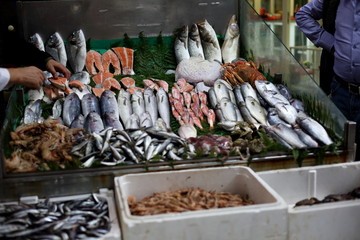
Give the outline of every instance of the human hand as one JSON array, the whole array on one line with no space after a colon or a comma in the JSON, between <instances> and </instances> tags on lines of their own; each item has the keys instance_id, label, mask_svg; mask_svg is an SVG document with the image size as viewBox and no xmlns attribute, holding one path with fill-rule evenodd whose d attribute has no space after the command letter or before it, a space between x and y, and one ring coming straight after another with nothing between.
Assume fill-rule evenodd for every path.
<instances>
[{"instance_id":1,"label":"human hand","mask_svg":"<svg viewBox=\"0 0 360 240\"><path fill-rule=\"evenodd\" d=\"M13 84L21 85L28 88L33 89L38 89L42 86L44 81L45 81L45 76L42 70L36 67L32 66L28 67L14 68L9 68L8 70L10 74L10 78L9 85L15 85Z\"/></svg>"},{"instance_id":2,"label":"human hand","mask_svg":"<svg viewBox=\"0 0 360 240\"><path fill-rule=\"evenodd\" d=\"M47 70L53 75L53 77L57 78L58 77L58 73L56 72L59 72L63 74L66 79L70 78L71 73L64 65L59 62L58 62L53 59L49 59L51 60L47 61L46 66Z\"/></svg>"}]
</instances>

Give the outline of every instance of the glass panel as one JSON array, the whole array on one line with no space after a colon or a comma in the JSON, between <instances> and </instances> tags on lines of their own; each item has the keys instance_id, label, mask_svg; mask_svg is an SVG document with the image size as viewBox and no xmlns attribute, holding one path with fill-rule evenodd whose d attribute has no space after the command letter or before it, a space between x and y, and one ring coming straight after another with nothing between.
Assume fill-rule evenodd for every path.
<instances>
[{"instance_id":1,"label":"glass panel","mask_svg":"<svg viewBox=\"0 0 360 240\"><path fill-rule=\"evenodd\" d=\"M247 1L240 1L240 7L239 20L240 24L242 49L247 49L240 54L244 57L252 58L256 64L262 66L265 73L268 72L272 77L276 73L282 73L282 79L296 97L297 96L308 99L310 104L326 111L326 114L322 114L323 118L316 116L317 120L321 122L325 126L333 129L336 134L343 136L346 119L338 109L319 87L313 79L288 50L274 33Z\"/></svg>"}]
</instances>

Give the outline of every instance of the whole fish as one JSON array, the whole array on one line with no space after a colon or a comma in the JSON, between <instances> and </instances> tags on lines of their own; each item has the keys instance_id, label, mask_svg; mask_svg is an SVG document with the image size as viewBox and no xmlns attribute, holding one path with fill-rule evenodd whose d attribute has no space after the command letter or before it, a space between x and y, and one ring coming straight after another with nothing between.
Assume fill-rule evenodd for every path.
<instances>
[{"instance_id":1,"label":"whole fish","mask_svg":"<svg viewBox=\"0 0 360 240\"><path fill-rule=\"evenodd\" d=\"M131 96L131 104L133 113L137 114L140 117L145 111L145 107L144 96L141 90L136 90Z\"/></svg>"},{"instance_id":2,"label":"whole fish","mask_svg":"<svg viewBox=\"0 0 360 240\"><path fill-rule=\"evenodd\" d=\"M246 97L251 96L255 101L260 102L257 96L257 92L255 90L250 84L251 83L246 82L240 85L241 89L241 93L242 93L244 99L246 99Z\"/></svg>"},{"instance_id":3,"label":"whole fish","mask_svg":"<svg viewBox=\"0 0 360 240\"><path fill-rule=\"evenodd\" d=\"M267 114L266 110L261 106L259 102L254 99L254 98L250 96L246 96L248 97L245 97L245 101L246 107L249 111L252 117L254 118L260 123L264 125L268 125L267 118L266 119Z\"/></svg>"},{"instance_id":4,"label":"whole fish","mask_svg":"<svg viewBox=\"0 0 360 240\"><path fill-rule=\"evenodd\" d=\"M68 39L68 43L66 46L69 63L74 73L78 73L82 71L84 69L87 51L86 50L86 42L84 34L82 30L80 30L82 29L75 31L70 35Z\"/></svg>"},{"instance_id":5,"label":"whole fish","mask_svg":"<svg viewBox=\"0 0 360 240\"><path fill-rule=\"evenodd\" d=\"M72 122L70 126L70 128L84 128L85 118L82 114L79 114Z\"/></svg>"},{"instance_id":6,"label":"whole fish","mask_svg":"<svg viewBox=\"0 0 360 240\"><path fill-rule=\"evenodd\" d=\"M216 33L212 26L210 25L206 19L204 20L197 23L197 24L200 34L205 59L208 60L216 60L220 63L222 63L221 49L219 43Z\"/></svg>"},{"instance_id":7,"label":"whole fish","mask_svg":"<svg viewBox=\"0 0 360 240\"><path fill-rule=\"evenodd\" d=\"M280 92L277 87L276 85L269 81L265 80L255 80L255 86L259 93L262 91L267 90L275 91L276 92L280 93Z\"/></svg>"},{"instance_id":8,"label":"whole fish","mask_svg":"<svg viewBox=\"0 0 360 240\"><path fill-rule=\"evenodd\" d=\"M134 113L130 115L125 125L125 128L128 129L135 129L139 128L140 124L140 120L139 116L135 113Z\"/></svg>"},{"instance_id":9,"label":"whole fish","mask_svg":"<svg viewBox=\"0 0 360 240\"><path fill-rule=\"evenodd\" d=\"M32 102L28 104L25 108L24 113L24 117L22 122L25 124L31 123L42 122L42 108L41 103L42 105L42 100L40 99L37 100Z\"/></svg>"},{"instance_id":10,"label":"whole fish","mask_svg":"<svg viewBox=\"0 0 360 240\"><path fill-rule=\"evenodd\" d=\"M276 86L279 90L279 91L286 99L290 101L292 98L291 92L290 92L289 88L282 84L277 84Z\"/></svg>"},{"instance_id":11,"label":"whole fish","mask_svg":"<svg viewBox=\"0 0 360 240\"><path fill-rule=\"evenodd\" d=\"M220 100L220 106L223 116L224 117L226 121L237 121L237 116L235 106L231 101L229 98L228 98L225 97Z\"/></svg>"},{"instance_id":12,"label":"whole fish","mask_svg":"<svg viewBox=\"0 0 360 240\"><path fill-rule=\"evenodd\" d=\"M159 114L166 124L167 128L170 128L170 106L168 96L165 90L164 90L161 86L156 94L156 96Z\"/></svg>"},{"instance_id":13,"label":"whole fish","mask_svg":"<svg viewBox=\"0 0 360 240\"><path fill-rule=\"evenodd\" d=\"M238 108L241 104L242 103L246 102L245 101L241 91L241 87L240 85L236 85L236 87L235 85L233 91L234 93L236 102L238 106Z\"/></svg>"},{"instance_id":14,"label":"whole fish","mask_svg":"<svg viewBox=\"0 0 360 240\"><path fill-rule=\"evenodd\" d=\"M55 33L51 35L46 43L45 48L46 52L50 54L55 60L61 63L65 66L66 66L67 60L67 56L65 47L64 42L59 33L57 32L55 32Z\"/></svg>"},{"instance_id":15,"label":"whole fish","mask_svg":"<svg viewBox=\"0 0 360 240\"><path fill-rule=\"evenodd\" d=\"M304 112L305 110L303 102L301 100L293 98L293 99L290 100L290 104L298 111L300 111Z\"/></svg>"},{"instance_id":16,"label":"whole fish","mask_svg":"<svg viewBox=\"0 0 360 240\"><path fill-rule=\"evenodd\" d=\"M113 92L109 90L105 90L102 94L100 98L100 107L102 116L106 115L105 114L105 113L110 112L114 113L114 116L116 116L118 120L119 118L119 111L116 98L114 93Z\"/></svg>"},{"instance_id":17,"label":"whole fish","mask_svg":"<svg viewBox=\"0 0 360 240\"><path fill-rule=\"evenodd\" d=\"M62 115L62 111L64 100L65 99L59 98L61 99L57 99L54 104L52 108L52 117L55 118L60 118Z\"/></svg>"},{"instance_id":18,"label":"whole fish","mask_svg":"<svg viewBox=\"0 0 360 240\"><path fill-rule=\"evenodd\" d=\"M323 126L315 120L309 117L298 117L297 120L297 122L302 129L315 139L320 142L326 145L329 145L333 143L333 141L331 139Z\"/></svg>"},{"instance_id":19,"label":"whole fish","mask_svg":"<svg viewBox=\"0 0 360 240\"><path fill-rule=\"evenodd\" d=\"M258 93L260 93L261 97L263 97L268 104L272 107L274 107L278 104L290 104L288 100L281 94L275 91L271 90L262 90Z\"/></svg>"},{"instance_id":20,"label":"whole fish","mask_svg":"<svg viewBox=\"0 0 360 240\"><path fill-rule=\"evenodd\" d=\"M224 41L221 50L223 61L225 63L229 63L235 59L238 59L240 54L239 49L239 40L240 34L239 27L236 20L236 15L233 15L230 20L224 37Z\"/></svg>"},{"instance_id":21,"label":"whole fish","mask_svg":"<svg viewBox=\"0 0 360 240\"><path fill-rule=\"evenodd\" d=\"M231 90L227 86L222 80L216 80L213 87L216 96L217 102L219 102L224 98L229 98L227 99L231 100L230 93Z\"/></svg>"},{"instance_id":22,"label":"whole fish","mask_svg":"<svg viewBox=\"0 0 360 240\"><path fill-rule=\"evenodd\" d=\"M209 102L212 108L215 108L218 103L218 102L214 88L210 88L208 92L208 96Z\"/></svg>"},{"instance_id":23,"label":"whole fish","mask_svg":"<svg viewBox=\"0 0 360 240\"><path fill-rule=\"evenodd\" d=\"M77 72L72 74L69 79L68 81L70 82L74 80L77 80L81 82L86 85L89 84L90 84L90 77L89 73L85 71L80 71L82 72Z\"/></svg>"},{"instance_id":24,"label":"whole fish","mask_svg":"<svg viewBox=\"0 0 360 240\"><path fill-rule=\"evenodd\" d=\"M245 100L244 102L240 102L239 111L240 109L241 115L245 121L250 123L257 124L259 123L251 114L249 110L246 106Z\"/></svg>"},{"instance_id":25,"label":"whole fish","mask_svg":"<svg viewBox=\"0 0 360 240\"><path fill-rule=\"evenodd\" d=\"M285 125L289 127L291 127L291 125L290 125L283 120L279 117L277 112L275 108L271 108L269 109L268 110L267 119L270 125L276 125L280 123Z\"/></svg>"},{"instance_id":26,"label":"whole fish","mask_svg":"<svg viewBox=\"0 0 360 240\"><path fill-rule=\"evenodd\" d=\"M40 89L32 89L28 90L27 94L28 98L28 101L35 101L39 99L43 99L44 95L44 91L42 86Z\"/></svg>"},{"instance_id":27,"label":"whole fish","mask_svg":"<svg viewBox=\"0 0 360 240\"><path fill-rule=\"evenodd\" d=\"M204 56L203 48L202 47L201 40L197 24L192 24L189 33L188 42L188 46L190 57L199 57L203 59L205 59Z\"/></svg>"},{"instance_id":28,"label":"whole fish","mask_svg":"<svg viewBox=\"0 0 360 240\"><path fill-rule=\"evenodd\" d=\"M30 37L29 41L34 45L41 51L45 51L44 43L41 37L38 33L36 33L31 36Z\"/></svg>"},{"instance_id":29,"label":"whole fish","mask_svg":"<svg viewBox=\"0 0 360 240\"><path fill-rule=\"evenodd\" d=\"M92 132L99 133L104 129L104 125L102 120L99 114L95 112L90 112L86 117L84 123L84 128L90 133L94 133Z\"/></svg>"},{"instance_id":30,"label":"whole fish","mask_svg":"<svg viewBox=\"0 0 360 240\"><path fill-rule=\"evenodd\" d=\"M179 33L176 37L174 44L176 60L177 60L177 63L179 63L183 60L185 59L189 59L190 57L188 46L188 26L186 25L184 25Z\"/></svg>"},{"instance_id":31,"label":"whole fish","mask_svg":"<svg viewBox=\"0 0 360 240\"><path fill-rule=\"evenodd\" d=\"M301 141L299 137L295 131L293 129L286 126L282 124L278 124L273 126L267 127L273 131L290 145L294 148L307 148L307 145Z\"/></svg>"},{"instance_id":32,"label":"whole fish","mask_svg":"<svg viewBox=\"0 0 360 240\"><path fill-rule=\"evenodd\" d=\"M85 94L81 100L82 112L83 116L85 117L91 112L95 112L99 114L100 115L101 113L99 101L97 97L93 94L91 93L87 93L89 94Z\"/></svg>"},{"instance_id":33,"label":"whole fish","mask_svg":"<svg viewBox=\"0 0 360 240\"><path fill-rule=\"evenodd\" d=\"M66 96L63 106L62 117L64 124L65 125L69 127L74 119L81 113L81 101L76 93L72 93Z\"/></svg>"},{"instance_id":34,"label":"whole fish","mask_svg":"<svg viewBox=\"0 0 360 240\"><path fill-rule=\"evenodd\" d=\"M305 143L308 147L314 148L319 147L319 144L309 135L302 130L303 129L298 128L294 128L294 130L298 135L301 141Z\"/></svg>"},{"instance_id":35,"label":"whole fish","mask_svg":"<svg viewBox=\"0 0 360 240\"><path fill-rule=\"evenodd\" d=\"M123 89L122 88L119 92L117 99L117 101L119 112L120 117L123 124L125 126L128 120L128 119L132 113L133 113L132 108L130 93L127 91Z\"/></svg>"},{"instance_id":36,"label":"whole fish","mask_svg":"<svg viewBox=\"0 0 360 240\"><path fill-rule=\"evenodd\" d=\"M103 118L104 128L110 128L108 127L114 128L119 130L123 130L124 129L123 126L120 121L117 115L116 117L115 114L112 112L106 112Z\"/></svg>"},{"instance_id":37,"label":"whole fish","mask_svg":"<svg viewBox=\"0 0 360 240\"><path fill-rule=\"evenodd\" d=\"M151 117L152 122L154 123L158 118L158 109L156 97L153 90L149 87L147 87L144 92L145 111L149 113Z\"/></svg>"},{"instance_id":38,"label":"whole fish","mask_svg":"<svg viewBox=\"0 0 360 240\"><path fill-rule=\"evenodd\" d=\"M139 122L140 127L146 127L144 128L151 127L153 126L153 122L151 116L149 112L144 112L139 118L140 121Z\"/></svg>"},{"instance_id":39,"label":"whole fish","mask_svg":"<svg viewBox=\"0 0 360 240\"><path fill-rule=\"evenodd\" d=\"M280 118L284 120L288 123L292 125L295 124L298 115L297 111L292 105L288 104L276 104L275 107L276 111Z\"/></svg>"}]
</instances>

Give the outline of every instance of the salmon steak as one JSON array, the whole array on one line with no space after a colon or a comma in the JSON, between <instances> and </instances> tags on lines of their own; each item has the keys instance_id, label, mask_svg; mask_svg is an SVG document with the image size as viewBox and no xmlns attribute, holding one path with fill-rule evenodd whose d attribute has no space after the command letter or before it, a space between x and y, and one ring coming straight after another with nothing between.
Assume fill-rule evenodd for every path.
<instances>
[{"instance_id":1,"label":"salmon steak","mask_svg":"<svg viewBox=\"0 0 360 240\"><path fill-rule=\"evenodd\" d=\"M104 69L102 63L102 55L98 52L94 50L89 50L86 55L86 68L89 74L95 75L96 74L99 72L104 72Z\"/></svg>"},{"instance_id":2,"label":"salmon steak","mask_svg":"<svg viewBox=\"0 0 360 240\"><path fill-rule=\"evenodd\" d=\"M120 62L118 56L111 50L107 50L102 56L102 63L104 71L105 72L110 72L110 66L112 66L114 70L114 75L120 75L121 73L121 69Z\"/></svg>"},{"instance_id":3,"label":"salmon steak","mask_svg":"<svg viewBox=\"0 0 360 240\"><path fill-rule=\"evenodd\" d=\"M133 78L127 77L125 77L121 79L120 82L127 88L131 88L135 87L135 80Z\"/></svg>"},{"instance_id":4,"label":"salmon steak","mask_svg":"<svg viewBox=\"0 0 360 240\"><path fill-rule=\"evenodd\" d=\"M114 47L116 48L112 48L112 49L116 54L120 60L121 65L122 69L122 74L125 75L135 75L135 72L133 71L134 55L134 50L129 48L123 47Z\"/></svg>"},{"instance_id":5,"label":"salmon steak","mask_svg":"<svg viewBox=\"0 0 360 240\"><path fill-rule=\"evenodd\" d=\"M49 80L51 83L53 85L58 88L62 90L65 90L67 82L67 79L64 77L60 77L60 76L56 78L53 77L49 78Z\"/></svg>"},{"instance_id":6,"label":"salmon steak","mask_svg":"<svg viewBox=\"0 0 360 240\"><path fill-rule=\"evenodd\" d=\"M97 84L102 84L105 80L106 79L114 76L115 75L109 72L101 72L97 74L92 77L92 80Z\"/></svg>"}]
</instances>

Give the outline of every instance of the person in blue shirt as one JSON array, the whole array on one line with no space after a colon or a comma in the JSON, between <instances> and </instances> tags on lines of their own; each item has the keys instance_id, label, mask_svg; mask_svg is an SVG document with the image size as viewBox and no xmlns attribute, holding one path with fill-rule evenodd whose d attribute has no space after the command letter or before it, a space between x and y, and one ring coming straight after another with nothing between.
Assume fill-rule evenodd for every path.
<instances>
[{"instance_id":1,"label":"person in blue shirt","mask_svg":"<svg viewBox=\"0 0 360 240\"><path fill-rule=\"evenodd\" d=\"M331 83L331 88L330 97L335 104L348 120L357 122L356 138L357 148L356 160L360 160L360 68L360 1L356 0L337 0L337 8L335 20L334 33L328 31L319 24L318 20L325 18L324 7L326 0L313 0L305 5L296 13L295 18L299 28L317 47L321 47L333 55L334 59L333 69L334 73L333 79L328 79Z\"/></svg>"}]
</instances>

